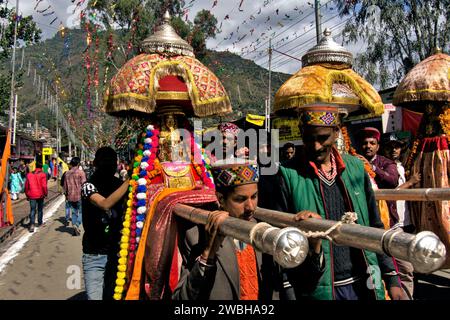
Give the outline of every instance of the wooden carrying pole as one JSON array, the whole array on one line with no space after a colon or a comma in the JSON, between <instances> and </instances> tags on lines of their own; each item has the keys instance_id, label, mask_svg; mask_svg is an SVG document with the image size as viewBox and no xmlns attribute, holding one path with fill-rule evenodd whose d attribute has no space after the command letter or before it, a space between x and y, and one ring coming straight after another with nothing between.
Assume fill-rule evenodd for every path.
<instances>
[{"instance_id":1,"label":"wooden carrying pole","mask_svg":"<svg viewBox=\"0 0 450 320\"><path fill-rule=\"evenodd\" d=\"M439 201L450 200L450 188L420 188L416 189L383 189L375 190L375 196L377 200L396 200L419 201Z\"/></svg>"},{"instance_id":2,"label":"wooden carrying pole","mask_svg":"<svg viewBox=\"0 0 450 320\"><path fill-rule=\"evenodd\" d=\"M362 249L366 249L380 254L385 253L396 258L411 262L417 272L425 273L429 273L439 269L444 263L446 256L446 250L444 245L434 233L427 231L421 232L416 235L405 233L401 229L387 230L363 226L356 224L347 224L343 223L329 234L335 244ZM294 221L294 214L260 208L257 208L253 216L258 220L264 221L278 227L297 227L304 232L325 232L339 222L323 219L311 219L300 221Z\"/></svg>"}]
</instances>

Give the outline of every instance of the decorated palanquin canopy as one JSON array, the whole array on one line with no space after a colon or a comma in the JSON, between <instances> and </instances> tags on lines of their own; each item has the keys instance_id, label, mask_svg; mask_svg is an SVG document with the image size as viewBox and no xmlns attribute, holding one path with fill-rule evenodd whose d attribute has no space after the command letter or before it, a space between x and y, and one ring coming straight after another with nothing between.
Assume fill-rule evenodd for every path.
<instances>
[{"instance_id":1,"label":"decorated palanquin canopy","mask_svg":"<svg viewBox=\"0 0 450 320\"><path fill-rule=\"evenodd\" d=\"M413 105L417 103L429 101L438 102L450 102L450 56L438 51L437 53L427 58L415 66L405 77L398 86L394 94L393 101L394 105Z\"/></svg>"},{"instance_id":2,"label":"decorated palanquin canopy","mask_svg":"<svg viewBox=\"0 0 450 320\"><path fill-rule=\"evenodd\" d=\"M371 85L355 72L351 68L353 60L352 54L343 47L338 44L332 39L330 29L324 30L324 36L317 45L310 49L302 58L302 68L283 84L275 95L274 109L277 114L287 110L295 110L313 104L321 103L328 104L339 105L345 113L370 114L374 116L380 116L384 111L384 106L378 93Z\"/></svg>"},{"instance_id":3,"label":"decorated palanquin canopy","mask_svg":"<svg viewBox=\"0 0 450 320\"><path fill-rule=\"evenodd\" d=\"M215 74L195 58L192 47L185 41L177 35L170 23L170 15L166 13L163 24L157 28L156 32L143 41L142 46L145 52L133 58L126 63L111 80L110 85L105 92L104 101L104 111L115 116L126 115L133 112L152 114L161 106L175 104L182 106L187 116L205 117L230 113L232 110L229 98L224 87Z\"/></svg>"}]
</instances>

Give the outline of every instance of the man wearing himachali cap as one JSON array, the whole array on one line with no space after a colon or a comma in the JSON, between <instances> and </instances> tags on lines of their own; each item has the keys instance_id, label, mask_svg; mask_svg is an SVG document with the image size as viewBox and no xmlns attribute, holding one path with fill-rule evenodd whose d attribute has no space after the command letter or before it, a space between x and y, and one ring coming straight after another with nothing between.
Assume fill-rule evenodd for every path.
<instances>
[{"instance_id":1,"label":"man wearing himachali cap","mask_svg":"<svg viewBox=\"0 0 450 320\"><path fill-rule=\"evenodd\" d=\"M273 179L272 183L280 186L278 194L271 193L270 199L261 192L261 201L259 206L271 209L303 215L318 213L322 218L330 220L340 220L346 212L356 212L359 225L383 228L371 184L362 162L357 158L347 154L340 155L335 146L339 131L339 110L336 106L318 104L302 108L300 124L305 148L299 157L282 165L277 175L266 178ZM404 299L405 295L400 286L398 276L395 270L392 258L365 250L335 245L327 240L322 240L322 247L325 257L325 270L318 284L313 288L305 288L295 280L295 274L286 269L288 279L294 290L296 299L307 298L326 300L356 300L385 299L384 281L391 299Z\"/></svg>"},{"instance_id":2,"label":"man wearing himachali cap","mask_svg":"<svg viewBox=\"0 0 450 320\"><path fill-rule=\"evenodd\" d=\"M254 221L253 214L257 206L259 173L258 166L251 162L246 162L240 159L215 162L212 168L220 210L212 212L209 216L207 226L197 225L183 221L179 224L179 248L183 259L179 283L173 293L173 299L188 300L267 300L278 299L279 286L276 269L272 257L256 250L250 245L221 234L218 230L220 224L229 216L243 220ZM314 274L320 274L321 265L308 262L308 257L303 264L311 266L310 277ZM321 240L310 241L311 246L315 246L315 250L320 251Z\"/></svg>"}]
</instances>

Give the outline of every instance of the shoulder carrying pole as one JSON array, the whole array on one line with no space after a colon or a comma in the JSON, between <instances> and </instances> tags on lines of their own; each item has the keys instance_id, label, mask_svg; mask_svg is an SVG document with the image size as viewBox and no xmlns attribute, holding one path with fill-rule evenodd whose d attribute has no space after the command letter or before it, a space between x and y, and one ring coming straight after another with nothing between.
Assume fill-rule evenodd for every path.
<instances>
[{"instance_id":1,"label":"shoulder carrying pole","mask_svg":"<svg viewBox=\"0 0 450 320\"><path fill-rule=\"evenodd\" d=\"M272 255L277 263L286 268L292 268L301 264L305 259L309 250L308 238L297 228L289 227L281 229L274 227L267 223L258 223L235 218L230 216L219 226L219 231L223 234L242 241L253 246L260 251ZM205 225L207 223L208 215L212 212L205 210L181 204L176 204L173 211L178 216L197 224L201 224Z\"/></svg>"},{"instance_id":2,"label":"shoulder carrying pole","mask_svg":"<svg viewBox=\"0 0 450 320\"><path fill-rule=\"evenodd\" d=\"M387 230L363 226L356 224L342 224L330 233L329 235L337 245L348 246L356 248L369 250L380 254L385 253L396 258L408 261L413 264L415 271L422 273L430 273L439 269L444 263L446 256L446 250L444 245L434 233L427 231L421 232L415 235L406 233L399 229L393 229ZM295 221L293 214L260 208L257 208L254 215L256 219L267 222L278 227L296 227L305 232L325 232L335 225L337 221L318 219L311 219L300 221Z\"/></svg>"}]
</instances>

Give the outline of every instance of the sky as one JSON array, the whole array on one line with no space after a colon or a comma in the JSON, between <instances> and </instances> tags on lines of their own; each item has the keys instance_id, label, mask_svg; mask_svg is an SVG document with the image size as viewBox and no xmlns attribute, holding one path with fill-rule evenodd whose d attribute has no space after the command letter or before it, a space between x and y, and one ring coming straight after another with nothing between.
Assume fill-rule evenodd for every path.
<instances>
[{"instance_id":1,"label":"sky","mask_svg":"<svg viewBox=\"0 0 450 320\"><path fill-rule=\"evenodd\" d=\"M208 39L206 47L219 51L229 50L255 62L263 67L268 68L268 39L272 36L272 47L277 50L289 55L290 57L274 52L272 58L272 70L292 74L301 68L301 62L297 60L309 49L316 44L315 17L312 5L315 0L185 0L184 18L193 21L197 12L203 9L210 10L218 20L218 27L220 31L214 39ZM54 36L61 24L68 28L79 27L79 14L89 0L19 0L19 10L22 15L31 15L41 29L43 40ZM345 25L346 17L340 18L337 14L336 6L333 1L321 0L322 31L326 28L331 28L335 42L341 43L343 38L339 35ZM358 43L357 44L345 45L354 55L364 49L364 44ZM9 0L9 7L15 6L16 0Z\"/></svg>"}]
</instances>

